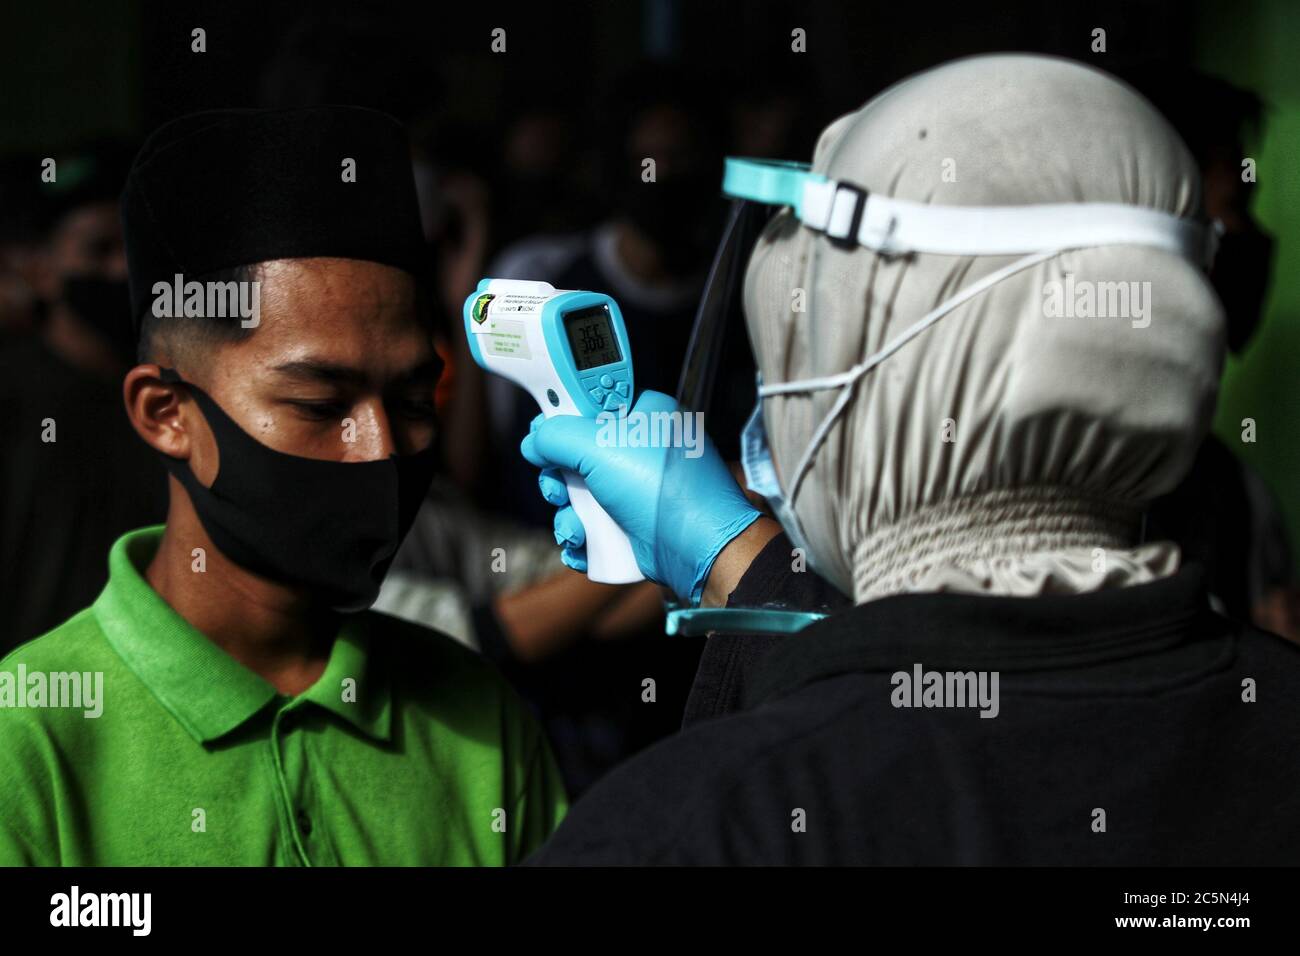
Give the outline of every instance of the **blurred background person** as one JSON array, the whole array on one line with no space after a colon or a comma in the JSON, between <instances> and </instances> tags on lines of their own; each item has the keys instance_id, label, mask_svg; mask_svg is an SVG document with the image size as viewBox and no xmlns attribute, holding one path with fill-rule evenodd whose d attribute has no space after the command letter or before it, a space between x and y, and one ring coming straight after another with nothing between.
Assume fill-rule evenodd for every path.
<instances>
[{"instance_id":1,"label":"blurred background person","mask_svg":"<svg viewBox=\"0 0 1300 956\"><path fill-rule=\"evenodd\" d=\"M1291 545L1278 500L1259 471L1234 453L1233 445L1210 433L1202 444L1189 474L1173 492L1153 503L1148 519L1147 537L1168 537L1178 542L1186 557L1207 567L1212 595L1221 613L1300 641L1300 591L1295 584ZM1259 142L1263 134L1264 109L1260 97L1216 77L1168 66L1144 72L1136 78L1137 85L1169 119L1192 152L1201 172L1206 216L1220 224L1220 237L1210 279L1225 309L1228 350L1239 358L1249 346L1261 321L1272 270L1274 241L1250 211L1256 180L1245 162L1251 151L1246 144Z\"/></svg>"},{"instance_id":2,"label":"blurred background person","mask_svg":"<svg viewBox=\"0 0 1300 956\"><path fill-rule=\"evenodd\" d=\"M109 576L104 556L112 542L129 529L161 522L165 512L165 477L142 443L131 432L122 408L121 377L135 361L130 322L124 246L117 201L129 160L129 153L116 143L103 143L55 155L55 181L41 183L42 166L34 162L23 171L27 185L49 212L39 243L30 234L11 275L23 278L33 299L30 319L19 324L0 351L0 404L10 425L0 439L0 654L48 630L93 601Z\"/></svg>"}]
</instances>

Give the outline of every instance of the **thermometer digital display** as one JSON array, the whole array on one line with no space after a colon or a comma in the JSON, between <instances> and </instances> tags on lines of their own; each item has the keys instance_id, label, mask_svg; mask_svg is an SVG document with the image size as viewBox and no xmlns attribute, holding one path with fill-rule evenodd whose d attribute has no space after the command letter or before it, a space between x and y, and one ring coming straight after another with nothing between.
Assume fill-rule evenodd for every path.
<instances>
[{"instance_id":1,"label":"thermometer digital display","mask_svg":"<svg viewBox=\"0 0 1300 956\"><path fill-rule=\"evenodd\" d=\"M613 331L608 306L600 305L566 313L564 317L565 326L577 370L583 371L593 367L616 363L622 360Z\"/></svg>"}]
</instances>

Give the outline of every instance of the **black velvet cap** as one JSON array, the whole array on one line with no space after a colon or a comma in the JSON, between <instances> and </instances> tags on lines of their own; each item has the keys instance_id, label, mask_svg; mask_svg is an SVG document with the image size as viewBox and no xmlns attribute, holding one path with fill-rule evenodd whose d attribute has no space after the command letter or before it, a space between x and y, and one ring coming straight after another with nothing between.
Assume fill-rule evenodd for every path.
<instances>
[{"instance_id":1,"label":"black velvet cap","mask_svg":"<svg viewBox=\"0 0 1300 956\"><path fill-rule=\"evenodd\" d=\"M361 259L396 266L427 282L430 259L421 229L407 136L400 122L382 112L348 105L277 110L231 109L192 114L167 123L152 134L134 159L121 200L130 278L132 318L138 333L141 318L152 303L154 283L182 274L186 282L215 271L281 258L332 257ZM344 182L344 158L356 160L355 182Z\"/></svg>"}]
</instances>

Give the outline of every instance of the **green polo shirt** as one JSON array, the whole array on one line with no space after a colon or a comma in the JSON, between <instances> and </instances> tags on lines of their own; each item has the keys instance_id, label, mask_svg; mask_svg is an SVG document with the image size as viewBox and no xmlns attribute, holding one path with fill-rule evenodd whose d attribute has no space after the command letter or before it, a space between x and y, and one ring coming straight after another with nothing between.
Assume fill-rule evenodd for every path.
<instances>
[{"instance_id":1,"label":"green polo shirt","mask_svg":"<svg viewBox=\"0 0 1300 956\"><path fill-rule=\"evenodd\" d=\"M350 617L340 631L321 679L304 693L290 699L225 653L179 616L142 577L163 533L157 526L126 534L110 550L110 581L94 605L0 661L0 865L499 865L516 863L545 840L567 808L562 785L546 742L525 707L487 662L444 635L371 612Z\"/></svg>"}]
</instances>

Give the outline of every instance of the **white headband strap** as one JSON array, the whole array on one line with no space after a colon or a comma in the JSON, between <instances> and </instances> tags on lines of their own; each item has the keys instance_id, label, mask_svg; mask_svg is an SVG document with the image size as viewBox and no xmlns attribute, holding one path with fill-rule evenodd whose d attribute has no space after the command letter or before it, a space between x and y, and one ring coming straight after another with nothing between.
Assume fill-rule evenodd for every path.
<instances>
[{"instance_id":1,"label":"white headband strap","mask_svg":"<svg viewBox=\"0 0 1300 956\"><path fill-rule=\"evenodd\" d=\"M1152 209L1119 203L1060 203L1013 206L936 206L872 194L852 184L808 177L804 182L798 217L805 225L841 242L852 242L885 254L916 252L949 255L1024 255L1047 249L1059 250L1112 245L1141 245L1164 249L1208 267L1212 262L1218 236L1210 226Z\"/></svg>"}]
</instances>

